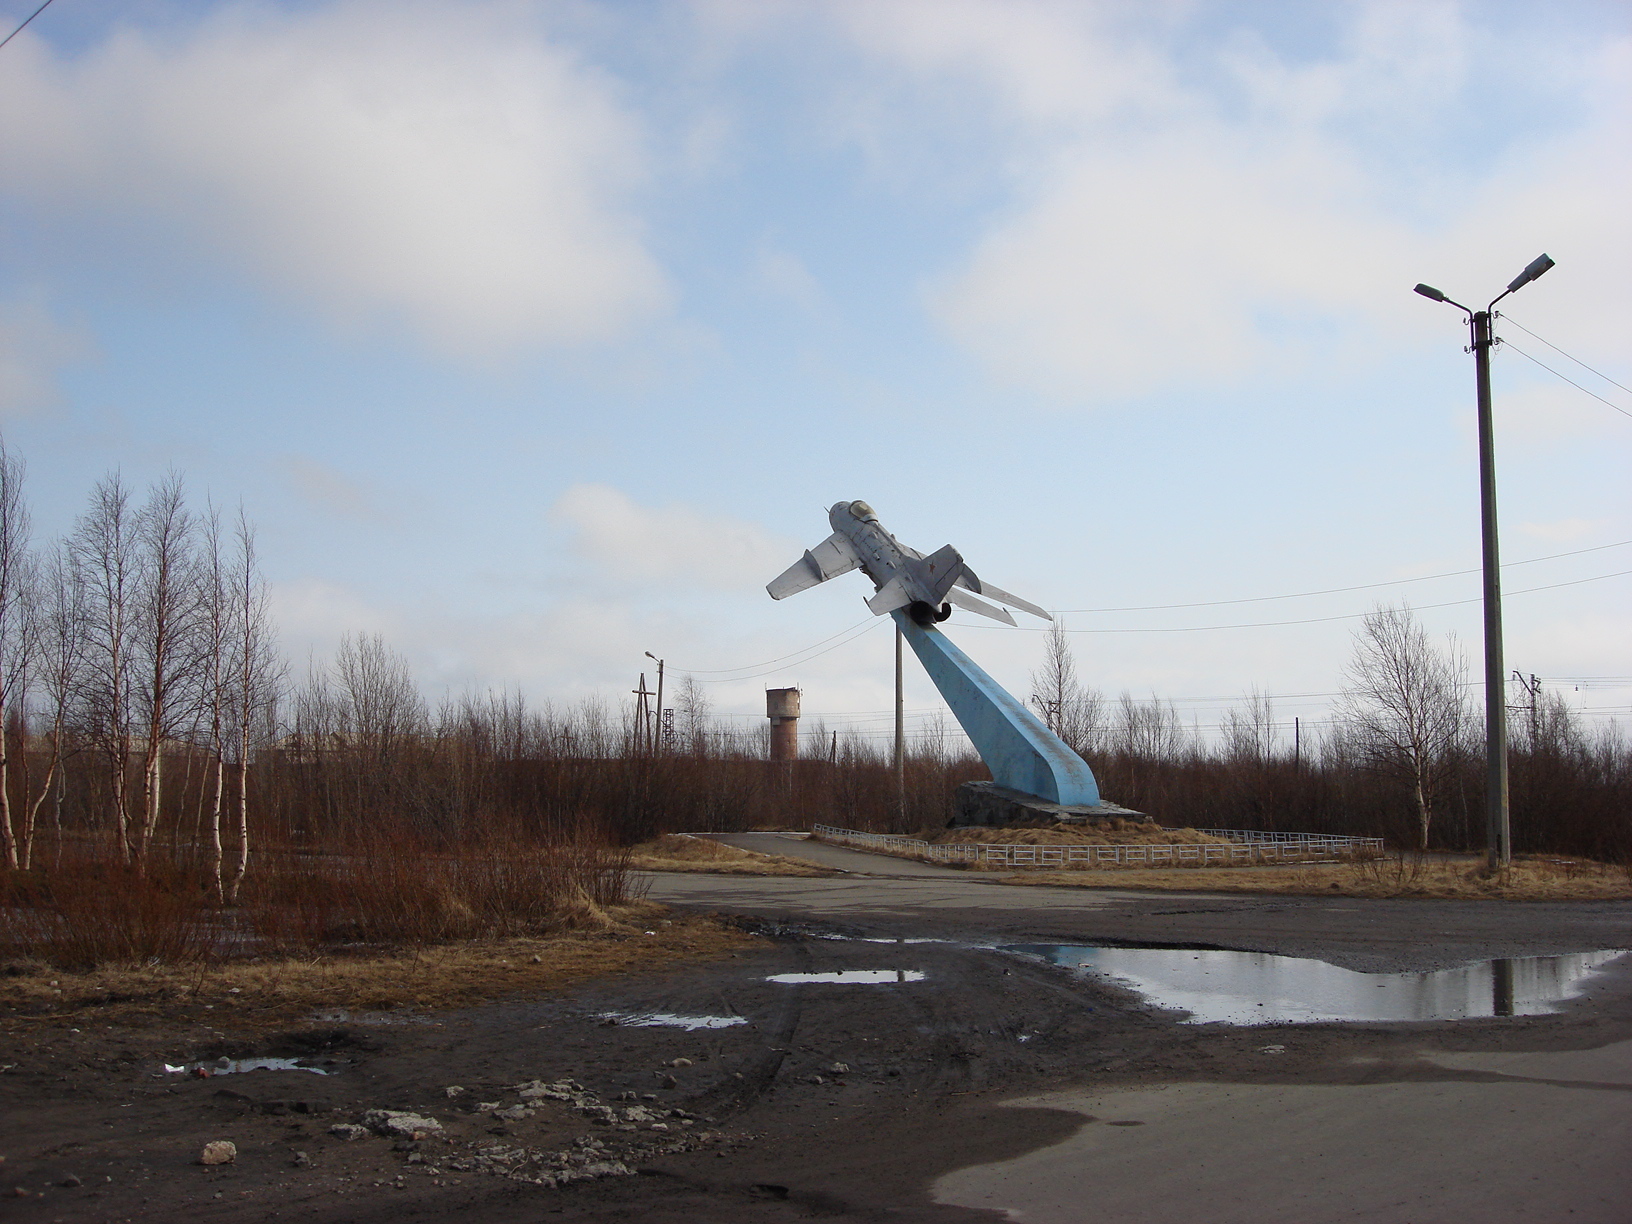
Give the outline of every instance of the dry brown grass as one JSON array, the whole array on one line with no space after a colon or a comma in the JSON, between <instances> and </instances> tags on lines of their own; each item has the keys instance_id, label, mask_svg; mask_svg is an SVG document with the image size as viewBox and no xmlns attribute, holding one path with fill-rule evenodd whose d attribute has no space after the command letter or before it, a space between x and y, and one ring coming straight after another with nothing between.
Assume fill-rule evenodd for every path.
<instances>
[{"instance_id":1,"label":"dry brown grass","mask_svg":"<svg viewBox=\"0 0 1632 1224\"><path fill-rule=\"evenodd\" d=\"M1588 861L1535 857L1515 860L1508 870L1489 875L1481 863L1423 860L1409 855L1362 862L1279 867L1242 867L1151 869L1099 869L1079 871L1029 872L1004 877L1003 884L1065 887L1344 896L1378 898L1475 899L1526 901L1632 900L1632 875L1626 868Z\"/></svg>"},{"instance_id":2,"label":"dry brown grass","mask_svg":"<svg viewBox=\"0 0 1632 1224\"><path fill-rule=\"evenodd\" d=\"M666 834L631 848L629 864L632 869L650 871L695 872L747 875L812 877L839 874L832 869L787 856L763 854L741 849L706 838L680 834Z\"/></svg>"},{"instance_id":3,"label":"dry brown grass","mask_svg":"<svg viewBox=\"0 0 1632 1224\"><path fill-rule=\"evenodd\" d=\"M423 1013L555 990L576 982L615 973L649 970L684 961L712 959L760 945L760 940L711 917L676 916L653 902L638 902L607 910L610 925L604 930L543 937L466 942L398 951L228 962L203 966L108 965L82 972L64 972L37 962L13 962L0 977L0 1030L114 1023L139 1026L199 1024L238 1031L306 1019L323 1012Z\"/></svg>"},{"instance_id":4,"label":"dry brown grass","mask_svg":"<svg viewBox=\"0 0 1632 1224\"><path fill-rule=\"evenodd\" d=\"M936 844L1054 845L1172 845L1227 844L1227 839L1201 833L1193 828L1167 829L1152 822L1116 818L1096 825L1056 824L1045 826L962 827L932 831L921 839Z\"/></svg>"}]
</instances>

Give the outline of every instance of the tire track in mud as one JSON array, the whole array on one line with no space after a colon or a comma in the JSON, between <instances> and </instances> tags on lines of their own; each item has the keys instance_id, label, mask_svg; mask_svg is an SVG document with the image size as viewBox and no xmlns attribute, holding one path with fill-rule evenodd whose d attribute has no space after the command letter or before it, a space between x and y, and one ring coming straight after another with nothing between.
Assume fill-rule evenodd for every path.
<instances>
[{"instance_id":1,"label":"tire track in mud","mask_svg":"<svg viewBox=\"0 0 1632 1224\"><path fill-rule=\"evenodd\" d=\"M787 1057L791 1052L803 1009L803 992L797 986L787 985L782 988L776 1008L762 1029L767 1047L763 1053L726 1079L696 1095L689 1103L694 1110L719 1121L744 1111L756 1104L775 1082ZM808 966L811 959L809 948L798 935L778 934L778 938L800 966Z\"/></svg>"}]
</instances>

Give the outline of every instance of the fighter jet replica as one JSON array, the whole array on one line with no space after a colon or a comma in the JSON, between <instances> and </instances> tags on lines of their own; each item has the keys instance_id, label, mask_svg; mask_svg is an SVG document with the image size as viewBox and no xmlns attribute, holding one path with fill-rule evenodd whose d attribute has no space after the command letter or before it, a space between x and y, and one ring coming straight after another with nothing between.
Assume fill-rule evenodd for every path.
<instances>
[{"instance_id":1,"label":"fighter jet replica","mask_svg":"<svg viewBox=\"0 0 1632 1224\"><path fill-rule=\"evenodd\" d=\"M779 600L859 567L874 582L877 594L865 601L876 616L904 608L916 623L924 625L946 620L955 606L1013 626L1016 622L1008 611L975 596L980 595L1050 621L1048 611L979 579L950 544L927 556L902 544L881 526L873 509L862 500L834 504L828 515L835 532L766 586L771 598Z\"/></svg>"}]
</instances>

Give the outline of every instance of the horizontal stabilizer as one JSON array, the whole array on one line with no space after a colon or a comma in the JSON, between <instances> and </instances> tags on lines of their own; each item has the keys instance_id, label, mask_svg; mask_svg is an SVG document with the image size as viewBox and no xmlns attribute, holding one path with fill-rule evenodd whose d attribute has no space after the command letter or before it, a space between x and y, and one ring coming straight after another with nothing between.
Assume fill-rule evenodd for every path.
<instances>
[{"instance_id":1,"label":"horizontal stabilizer","mask_svg":"<svg viewBox=\"0 0 1632 1224\"><path fill-rule=\"evenodd\" d=\"M836 532L801 558L768 585L767 590L773 599L781 599L856 568L861 562L847 539Z\"/></svg>"},{"instance_id":2,"label":"horizontal stabilizer","mask_svg":"<svg viewBox=\"0 0 1632 1224\"><path fill-rule=\"evenodd\" d=\"M1052 615L1042 608L1030 602L996 587L977 578L965 567L964 575L959 580L958 584L998 602L1031 614L1046 620L1052 620Z\"/></svg>"},{"instance_id":3,"label":"horizontal stabilizer","mask_svg":"<svg viewBox=\"0 0 1632 1224\"><path fill-rule=\"evenodd\" d=\"M905 606L912 602L912 597L902 579L898 576L892 579L872 597L866 601L869 608L876 615L881 615Z\"/></svg>"},{"instance_id":4,"label":"horizontal stabilizer","mask_svg":"<svg viewBox=\"0 0 1632 1224\"><path fill-rule=\"evenodd\" d=\"M960 608L983 615L1014 627L1016 622L1007 610L986 602L955 586L946 592L946 601Z\"/></svg>"}]
</instances>

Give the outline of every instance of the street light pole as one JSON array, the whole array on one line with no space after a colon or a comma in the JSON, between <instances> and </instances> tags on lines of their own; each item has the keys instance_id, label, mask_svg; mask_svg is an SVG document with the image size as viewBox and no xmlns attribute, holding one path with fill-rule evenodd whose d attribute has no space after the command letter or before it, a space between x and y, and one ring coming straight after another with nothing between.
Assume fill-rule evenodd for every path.
<instances>
[{"instance_id":1,"label":"street light pole","mask_svg":"<svg viewBox=\"0 0 1632 1224\"><path fill-rule=\"evenodd\" d=\"M1445 296L1441 291L1422 283L1414 291L1430 300L1451 304L1468 315L1476 367L1477 424L1479 447L1484 629L1486 758L1487 865L1492 872L1511 863L1505 682L1492 413L1490 375L1490 353L1493 343L1494 305L1555 265L1545 253L1532 262L1483 311L1475 311Z\"/></svg>"},{"instance_id":2,"label":"street light pole","mask_svg":"<svg viewBox=\"0 0 1632 1224\"><path fill-rule=\"evenodd\" d=\"M1492 871L1509 864L1511 855L1504 653L1490 376L1490 350L1492 346L1492 312L1488 310L1472 313L1470 324L1476 367L1477 420L1480 478L1486 720L1487 864Z\"/></svg>"}]
</instances>

